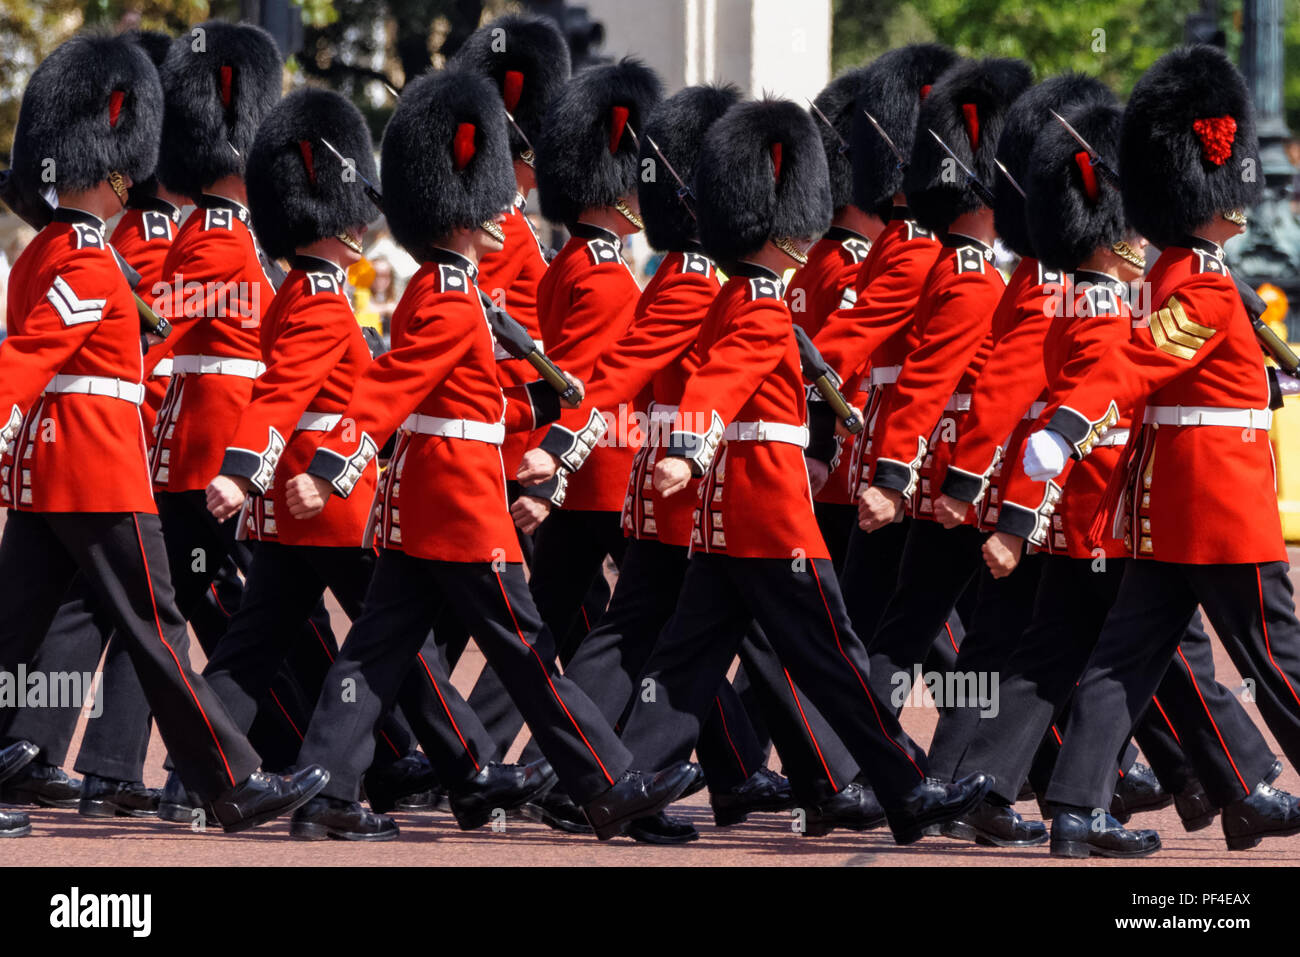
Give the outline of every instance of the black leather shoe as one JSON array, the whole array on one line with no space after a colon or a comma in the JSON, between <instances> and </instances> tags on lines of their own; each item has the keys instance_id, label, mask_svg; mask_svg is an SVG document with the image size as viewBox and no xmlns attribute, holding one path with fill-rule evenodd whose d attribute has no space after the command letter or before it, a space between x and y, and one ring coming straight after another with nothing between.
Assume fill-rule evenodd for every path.
<instances>
[{"instance_id":1,"label":"black leather shoe","mask_svg":"<svg viewBox=\"0 0 1300 957\"><path fill-rule=\"evenodd\" d=\"M1193 779L1183 790L1174 795L1174 805L1186 832L1198 831L1212 824L1218 813L1218 809L1211 800L1199 780Z\"/></svg>"},{"instance_id":2,"label":"black leather shoe","mask_svg":"<svg viewBox=\"0 0 1300 957\"><path fill-rule=\"evenodd\" d=\"M381 814L389 812L400 806L410 810L431 808L432 802L429 792L438 785L437 776L427 758L421 752L413 752L391 763L371 768L364 777L363 782L365 796L372 810ZM414 799L418 797L416 803L402 804L403 799Z\"/></svg>"},{"instance_id":3,"label":"black leather shoe","mask_svg":"<svg viewBox=\"0 0 1300 957\"><path fill-rule=\"evenodd\" d=\"M670 818L665 812L661 811L655 815L634 820L627 826L626 834L636 842L661 845L676 845L688 843L698 840L700 835L697 829L687 821L676 818Z\"/></svg>"},{"instance_id":4,"label":"black leather shoe","mask_svg":"<svg viewBox=\"0 0 1300 957\"><path fill-rule=\"evenodd\" d=\"M951 783L928 777L906 795L899 808L887 812L887 818L896 843L901 845L914 843L922 837L925 828L943 823L966 814L979 804L989 789L991 781L985 774L978 772Z\"/></svg>"},{"instance_id":5,"label":"black leather shoe","mask_svg":"<svg viewBox=\"0 0 1300 957\"><path fill-rule=\"evenodd\" d=\"M942 825L942 835L952 838L971 841L982 846L1009 847L1025 847L1041 845L1049 840L1046 825L1040 821L1026 821L1011 807L996 805L984 799L972 811Z\"/></svg>"},{"instance_id":6,"label":"black leather shoe","mask_svg":"<svg viewBox=\"0 0 1300 957\"><path fill-rule=\"evenodd\" d=\"M18 811L0 810L0 838L17 838L26 836L31 833L30 819L26 813Z\"/></svg>"},{"instance_id":7,"label":"black leather shoe","mask_svg":"<svg viewBox=\"0 0 1300 957\"><path fill-rule=\"evenodd\" d=\"M23 740L14 743L0 750L0 782L5 782L34 760L39 753L39 748L30 742Z\"/></svg>"},{"instance_id":8,"label":"black leather shoe","mask_svg":"<svg viewBox=\"0 0 1300 957\"><path fill-rule=\"evenodd\" d=\"M785 811L795 806L790 782L784 777L768 768L761 768L740 785L729 791L709 794L716 825L720 828L744 822L750 813Z\"/></svg>"},{"instance_id":9,"label":"black leather shoe","mask_svg":"<svg viewBox=\"0 0 1300 957\"><path fill-rule=\"evenodd\" d=\"M171 771L161 792L157 817L168 822L189 825L195 821L194 812L201 804L198 798L185 788L175 771Z\"/></svg>"},{"instance_id":10,"label":"black leather shoe","mask_svg":"<svg viewBox=\"0 0 1300 957\"><path fill-rule=\"evenodd\" d=\"M443 809L448 806L448 792L440 785L429 789L400 797L396 801L395 810L406 812L429 812Z\"/></svg>"},{"instance_id":11,"label":"black leather shoe","mask_svg":"<svg viewBox=\"0 0 1300 957\"><path fill-rule=\"evenodd\" d=\"M823 803L807 810L802 835L812 837L824 836L836 828L854 831L864 831L883 825L886 821L885 813L872 789L855 780Z\"/></svg>"},{"instance_id":12,"label":"black leather shoe","mask_svg":"<svg viewBox=\"0 0 1300 957\"><path fill-rule=\"evenodd\" d=\"M684 792L679 796L678 801L697 793L705 788L707 783L706 777L702 768L698 763L690 762L689 765L692 770L694 776Z\"/></svg>"},{"instance_id":13,"label":"black leather shoe","mask_svg":"<svg viewBox=\"0 0 1300 957\"><path fill-rule=\"evenodd\" d=\"M525 817L566 833L591 834L595 833L583 812L562 789L557 787L542 796L522 806L520 810Z\"/></svg>"},{"instance_id":14,"label":"black leather shoe","mask_svg":"<svg viewBox=\"0 0 1300 957\"><path fill-rule=\"evenodd\" d=\"M40 806L54 808L74 808L78 806L82 791L82 781L69 777L61 768L40 762L34 761L13 774L0 789L0 803Z\"/></svg>"},{"instance_id":15,"label":"black leather shoe","mask_svg":"<svg viewBox=\"0 0 1300 957\"><path fill-rule=\"evenodd\" d=\"M1264 783L1271 785L1281 773L1283 769L1283 765L1280 759L1275 760L1268 773L1264 778Z\"/></svg>"},{"instance_id":16,"label":"black leather shoe","mask_svg":"<svg viewBox=\"0 0 1300 957\"><path fill-rule=\"evenodd\" d=\"M693 774L688 762L681 762L656 773L628 770L612 787L584 806L583 810L599 840L608 840L621 834L628 823L638 818L652 816L678 798L689 784Z\"/></svg>"},{"instance_id":17,"label":"black leather shoe","mask_svg":"<svg viewBox=\"0 0 1300 957\"><path fill-rule=\"evenodd\" d=\"M1163 789L1151 768L1139 762L1135 762L1129 772L1117 782L1110 808L1110 814L1119 824L1126 824L1135 813L1142 813L1163 809L1173 803L1173 796Z\"/></svg>"},{"instance_id":18,"label":"black leather shoe","mask_svg":"<svg viewBox=\"0 0 1300 957\"><path fill-rule=\"evenodd\" d=\"M82 786L78 812L83 816L94 818L109 818L120 816L138 818L158 816L161 793L159 789L147 788L143 783L121 781L87 774Z\"/></svg>"},{"instance_id":19,"label":"black leather shoe","mask_svg":"<svg viewBox=\"0 0 1300 957\"><path fill-rule=\"evenodd\" d=\"M1118 858L1136 858L1150 855L1161 848L1160 836L1154 829L1128 830L1108 814L1097 824L1093 815L1068 811L1058 811L1052 820L1050 854L1054 857L1086 859L1091 856Z\"/></svg>"},{"instance_id":20,"label":"black leather shoe","mask_svg":"<svg viewBox=\"0 0 1300 957\"><path fill-rule=\"evenodd\" d=\"M212 802L213 814L226 833L236 833L258 826L284 814L294 811L315 796L329 780L329 772L315 764L283 777L256 771L238 785Z\"/></svg>"},{"instance_id":21,"label":"black leather shoe","mask_svg":"<svg viewBox=\"0 0 1300 957\"><path fill-rule=\"evenodd\" d=\"M452 789L449 794L449 806L461 830L472 830L487 824L496 810L509 811L527 804L555 786L557 776L547 761L541 760L526 765L491 762L483 766L479 773Z\"/></svg>"},{"instance_id":22,"label":"black leather shoe","mask_svg":"<svg viewBox=\"0 0 1300 957\"><path fill-rule=\"evenodd\" d=\"M1300 799L1261 781L1250 795L1222 808L1222 826L1228 850L1245 850L1256 846L1266 837L1294 835L1300 831Z\"/></svg>"},{"instance_id":23,"label":"black leather shoe","mask_svg":"<svg viewBox=\"0 0 1300 957\"><path fill-rule=\"evenodd\" d=\"M400 829L390 817L367 810L362 804L318 795L295 811L290 823L290 836L297 840L314 841L330 839L364 842L380 842L398 839Z\"/></svg>"}]
</instances>

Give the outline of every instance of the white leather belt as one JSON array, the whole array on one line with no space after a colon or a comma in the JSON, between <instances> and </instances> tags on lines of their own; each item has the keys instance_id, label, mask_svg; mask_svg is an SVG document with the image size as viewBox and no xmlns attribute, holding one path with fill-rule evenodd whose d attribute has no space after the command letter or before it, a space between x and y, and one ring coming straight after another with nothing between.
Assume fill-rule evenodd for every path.
<instances>
[{"instance_id":1,"label":"white leather belt","mask_svg":"<svg viewBox=\"0 0 1300 957\"><path fill-rule=\"evenodd\" d=\"M901 365L892 365L894 366L874 367L870 370L869 379L870 385L891 384L896 382L901 371Z\"/></svg>"},{"instance_id":2,"label":"white leather belt","mask_svg":"<svg viewBox=\"0 0 1300 957\"><path fill-rule=\"evenodd\" d=\"M653 403L650 409L650 422L670 423L674 421L678 410L678 406L665 404Z\"/></svg>"},{"instance_id":3,"label":"white leather belt","mask_svg":"<svg viewBox=\"0 0 1300 957\"><path fill-rule=\"evenodd\" d=\"M756 422L733 422L724 429L723 438L729 441L769 441L794 445L805 449L809 440L809 432L808 427L760 421Z\"/></svg>"},{"instance_id":4,"label":"white leather belt","mask_svg":"<svg viewBox=\"0 0 1300 957\"><path fill-rule=\"evenodd\" d=\"M302 414L296 428L300 431L312 431L327 432L333 429L342 418L341 413L335 413L317 412L309 410Z\"/></svg>"},{"instance_id":5,"label":"white leather belt","mask_svg":"<svg viewBox=\"0 0 1300 957\"><path fill-rule=\"evenodd\" d=\"M1183 426L1223 426L1227 427L1269 429L1272 423L1272 409L1237 409L1208 407L1148 406L1145 412L1144 423L1149 424Z\"/></svg>"},{"instance_id":6,"label":"white leather belt","mask_svg":"<svg viewBox=\"0 0 1300 957\"><path fill-rule=\"evenodd\" d=\"M1121 446L1127 444L1130 436L1130 430L1126 428L1110 428L1100 437L1093 447Z\"/></svg>"},{"instance_id":7,"label":"white leather belt","mask_svg":"<svg viewBox=\"0 0 1300 957\"><path fill-rule=\"evenodd\" d=\"M50 381L44 390L46 394L82 394L107 397L119 399L138 405L143 401L145 390L143 384L110 377L57 374Z\"/></svg>"},{"instance_id":8,"label":"white leather belt","mask_svg":"<svg viewBox=\"0 0 1300 957\"><path fill-rule=\"evenodd\" d=\"M1033 403L1025 414L1023 418L1032 421L1037 419L1046 408L1046 402L1042 401L1038 401Z\"/></svg>"},{"instance_id":9,"label":"white leather belt","mask_svg":"<svg viewBox=\"0 0 1300 957\"><path fill-rule=\"evenodd\" d=\"M172 368L173 373L230 375L244 378L255 379L265 371L265 366L261 361L239 358L227 358L215 356L191 355L175 355Z\"/></svg>"},{"instance_id":10,"label":"white leather belt","mask_svg":"<svg viewBox=\"0 0 1300 957\"><path fill-rule=\"evenodd\" d=\"M964 394L954 393L950 398L943 410L949 412L958 411L962 412L969 411L971 403L971 394Z\"/></svg>"},{"instance_id":11,"label":"white leather belt","mask_svg":"<svg viewBox=\"0 0 1300 957\"><path fill-rule=\"evenodd\" d=\"M402 423L402 429L408 432L429 435L465 439L499 445L503 443L505 435L504 423L490 423L461 419L453 419L417 414L412 414Z\"/></svg>"},{"instance_id":12,"label":"white leather belt","mask_svg":"<svg viewBox=\"0 0 1300 957\"><path fill-rule=\"evenodd\" d=\"M152 372L150 377L157 378L163 378L170 377L173 373L173 358L169 356L159 361Z\"/></svg>"}]
</instances>

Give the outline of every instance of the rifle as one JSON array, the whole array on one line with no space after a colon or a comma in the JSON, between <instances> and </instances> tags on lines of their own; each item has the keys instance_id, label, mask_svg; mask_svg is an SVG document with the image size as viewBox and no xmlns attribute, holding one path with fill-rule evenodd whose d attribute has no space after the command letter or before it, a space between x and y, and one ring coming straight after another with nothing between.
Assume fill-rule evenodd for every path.
<instances>
[{"instance_id":1,"label":"rifle","mask_svg":"<svg viewBox=\"0 0 1300 957\"><path fill-rule=\"evenodd\" d=\"M851 434L860 434L863 429L863 420L858 411L853 408L838 388L835 375L802 327L795 325L793 327L799 351L803 373Z\"/></svg>"},{"instance_id":2,"label":"rifle","mask_svg":"<svg viewBox=\"0 0 1300 957\"><path fill-rule=\"evenodd\" d=\"M541 351L524 326L515 319L503 308L498 305L480 289L479 294L490 327L497 341L511 357L529 362L553 390L568 404L575 407L582 400L578 390L552 361Z\"/></svg>"}]
</instances>

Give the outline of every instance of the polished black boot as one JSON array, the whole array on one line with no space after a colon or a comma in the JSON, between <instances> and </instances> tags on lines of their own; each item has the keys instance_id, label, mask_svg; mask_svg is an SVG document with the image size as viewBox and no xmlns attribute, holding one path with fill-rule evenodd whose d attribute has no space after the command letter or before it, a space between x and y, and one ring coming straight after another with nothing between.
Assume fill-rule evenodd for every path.
<instances>
[{"instance_id":1,"label":"polished black boot","mask_svg":"<svg viewBox=\"0 0 1300 957\"><path fill-rule=\"evenodd\" d=\"M886 824L886 815L873 791L862 783L854 781L823 803L807 809L803 825L799 831L802 835L812 837L824 836L836 828L861 832Z\"/></svg>"},{"instance_id":2,"label":"polished black boot","mask_svg":"<svg viewBox=\"0 0 1300 957\"><path fill-rule=\"evenodd\" d=\"M27 741L17 741L12 744L0 749L0 782L5 782L33 761L39 753L39 747Z\"/></svg>"},{"instance_id":3,"label":"polished black boot","mask_svg":"<svg viewBox=\"0 0 1300 957\"><path fill-rule=\"evenodd\" d=\"M737 787L729 791L709 794L716 825L720 828L744 822L750 813L783 811L791 809L795 804L789 780L768 768L762 768Z\"/></svg>"},{"instance_id":4,"label":"polished black boot","mask_svg":"<svg viewBox=\"0 0 1300 957\"><path fill-rule=\"evenodd\" d=\"M1261 782L1250 795L1222 808L1222 826L1228 850L1246 850L1258 845L1265 837L1288 836L1300 832L1300 800L1286 792Z\"/></svg>"},{"instance_id":5,"label":"polished black boot","mask_svg":"<svg viewBox=\"0 0 1300 957\"><path fill-rule=\"evenodd\" d=\"M461 830L472 830L487 824L495 811L509 811L529 803L555 786L556 776L548 761L542 759L526 765L489 762L475 775L451 790L449 796L450 808Z\"/></svg>"},{"instance_id":6,"label":"polished black boot","mask_svg":"<svg viewBox=\"0 0 1300 957\"><path fill-rule=\"evenodd\" d=\"M1046 825L1040 821L1026 821L1011 807L993 804L986 799L978 804L972 811L942 825L941 834L951 838L970 841L983 846L1008 847L1025 847L1041 845L1049 840Z\"/></svg>"},{"instance_id":7,"label":"polished black boot","mask_svg":"<svg viewBox=\"0 0 1300 957\"><path fill-rule=\"evenodd\" d=\"M0 838L15 838L27 836L31 833L30 819L26 813L18 811L11 811L0 809Z\"/></svg>"},{"instance_id":8,"label":"polished black boot","mask_svg":"<svg viewBox=\"0 0 1300 957\"><path fill-rule=\"evenodd\" d=\"M935 778L927 778L906 795L899 807L885 812L896 843L901 845L914 843L922 837L925 829L933 825L939 825L968 813L983 799L992 783L985 774L977 772L950 784Z\"/></svg>"},{"instance_id":9,"label":"polished black boot","mask_svg":"<svg viewBox=\"0 0 1300 957\"><path fill-rule=\"evenodd\" d=\"M1098 821L1091 812L1059 810L1052 819L1050 856L1083 859L1092 856L1119 858L1134 858L1147 856L1162 848L1158 833L1153 829L1128 830L1108 814Z\"/></svg>"},{"instance_id":10,"label":"polished black boot","mask_svg":"<svg viewBox=\"0 0 1300 957\"><path fill-rule=\"evenodd\" d=\"M198 798L186 789L175 771L171 771L161 792L157 817L168 822L189 825L195 821L195 812L201 803Z\"/></svg>"},{"instance_id":11,"label":"polished black boot","mask_svg":"<svg viewBox=\"0 0 1300 957\"><path fill-rule=\"evenodd\" d=\"M160 789L147 788L143 783L120 781L88 774L83 782L78 810L80 815L93 818L132 817L136 818L157 817L161 795Z\"/></svg>"},{"instance_id":12,"label":"polished black boot","mask_svg":"<svg viewBox=\"0 0 1300 957\"><path fill-rule=\"evenodd\" d=\"M399 827L390 817L367 810L360 802L351 802L318 795L294 812L290 825L290 836L297 840L314 841L330 839L363 842L381 842L399 838Z\"/></svg>"},{"instance_id":13,"label":"polished black boot","mask_svg":"<svg viewBox=\"0 0 1300 957\"><path fill-rule=\"evenodd\" d=\"M608 840L621 834L628 823L636 819L653 815L680 797L690 782L694 773L685 761L655 773L628 770L614 785L592 801L582 807L599 840Z\"/></svg>"},{"instance_id":14,"label":"polished black boot","mask_svg":"<svg viewBox=\"0 0 1300 957\"><path fill-rule=\"evenodd\" d=\"M568 833L593 835L594 831L584 813L561 788L556 787L540 797L522 806L521 811L524 816L534 821L545 824L553 829Z\"/></svg>"},{"instance_id":15,"label":"polished black boot","mask_svg":"<svg viewBox=\"0 0 1300 957\"><path fill-rule=\"evenodd\" d=\"M699 839L700 835L697 829L687 821L677 818L670 818L665 812L661 811L655 815L634 820L627 826L626 834L636 842L661 845L678 845L692 842Z\"/></svg>"},{"instance_id":16,"label":"polished black boot","mask_svg":"<svg viewBox=\"0 0 1300 957\"><path fill-rule=\"evenodd\" d=\"M292 812L307 802L325 786L329 779L329 772L315 764L304 769L282 777L256 771L238 785L214 800L211 806L216 819L226 833L236 833L258 826L284 814Z\"/></svg>"},{"instance_id":17,"label":"polished black boot","mask_svg":"<svg viewBox=\"0 0 1300 957\"><path fill-rule=\"evenodd\" d=\"M54 808L74 808L78 806L82 791L82 781L68 776L61 768L37 761L33 761L9 777L0 789L0 803L39 806Z\"/></svg>"},{"instance_id":18,"label":"polished black boot","mask_svg":"<svg viewBox=\"0 0 1300 957\"><path fill-rule=\"evenodd\" d=\"M372 768L363 778L364 795L374 812L384 814L400 807L405 810L420 810L431 809L434 802L432 791L438 787L437 776L427 758L421 752L413 752L391 763Z\"/></svg>"},{"instance_id":19,"label":"polished black boot","mask_svg":"<svg viewBox=\"0 0 1300 957\"><path fill-rule=\"evenodd\" d=\"M1186 831L1190 833L1209 826L1217 815L1218 810L1198 780L1193 779L1185 788L1174 796L1174 806Z\"/></svg>"},{"instance_id":20,"label":"polished black boot","mask_svg":"<svg viewBox=\"0 0 1300 957\"><path fill-rule=\"evenodd\" d=\"M1134 814L1163 809L1173 803L1173 796L1163 789L1151 768L1141 763L1135 762L1129 772L1117 782L1110 808L1110 814L1119 824L1126 824Z\"/></svg>"}]
</instances>

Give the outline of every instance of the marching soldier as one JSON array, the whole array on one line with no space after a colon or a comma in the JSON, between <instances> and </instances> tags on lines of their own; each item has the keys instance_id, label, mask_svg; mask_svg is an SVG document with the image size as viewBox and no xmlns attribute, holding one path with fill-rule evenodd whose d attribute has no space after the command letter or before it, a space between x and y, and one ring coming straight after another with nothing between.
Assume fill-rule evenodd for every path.
<instances>
[{"instance_id":1,"label":"marching soldier","mask_svg":"<svg viewBox=\"0 0 1300 957\"><path fill-rule=\"evenodd\" d=\"M15 138L15 175L30 188L41 181L41 163L53 162L59 202L53 223L42 231L16 263L10 286L10 333L0 350L0 404L10 410L0 440L6 455L0 474L9 511L0 545L0 563L13 612L0 627L0 658L8 667L29 659L45 634L73 575L80 573L112 618L177 766L226 831L242 831L293 809L320 790L329 775L314 765L283 779L257 772L258 757L211 691L185 660L185 624L174 603L168 564L146 470L145 445L138 405L143 398L138 316L131 291L104 240L104 220L122 208L132 181L148 179L156 159L163 100L156 72L143 51L125 39L84 36L66 42L35 71L24 97Z\"/></svg>"},{"instance_id":2,"label":"marching soldier","mask_svg":"<svg viewBox=\"0 0 1300 957\"><path fill-rule=\"evenodd\" d=\"M506 500L499 446L507 427L537 429L558 417L557 393L531 385L505 401L495 371L494 346L475 284L477 250L499 246L499 229L484 230L510 202L514 187L502 104L490 82L478 75L450 72L422 77L407 88L384 136L382 162L385 211L394 236L424 264L410 282L393 319L393 349L377 359L355 387L339 422L321 438L307 471L290 479L285 500L295 519L318 515L333 494L348 497L390 431L402 430L376 499L369 531L380 551L364 607L327 678L299 758L303 764L322 759L337 772L330 786L295 816L292 831L298 838L365 833L371 840L398 836L396 825L385 816L363 815L357 802L360 773L370 762L374 724L388 708L434 617L451 602L510 691L566 791L581 805L599 839L616 837L631 819L653 814L680 794L694 775L684 763L654 776L630 770L630 758L597 708L554 668L554 642L531 602Z\"/></svg>"}]
</instances>

